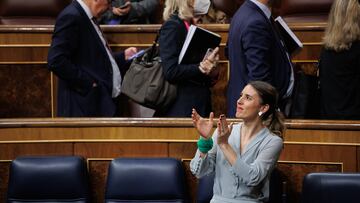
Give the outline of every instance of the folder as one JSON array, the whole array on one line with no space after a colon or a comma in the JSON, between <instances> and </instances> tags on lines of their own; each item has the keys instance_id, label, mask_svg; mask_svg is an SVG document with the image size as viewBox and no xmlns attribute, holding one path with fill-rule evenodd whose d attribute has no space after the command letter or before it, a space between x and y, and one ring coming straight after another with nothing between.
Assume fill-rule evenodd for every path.
<instances>
[{"instance_id":1,"label":"folder","mask_svg":"<svg viewBox=\"0 0 360 203\"><path fill-rule=\"evenodd\" d=\"M181 51L180 54L178 62L180 64L193 64L200 63L203 59L208 49L211 48L213 49L219 46L221 41L221 36L218 34L197 26L193 25L191 25L188 32Z\"/></svg>"},{"instance_id":2,"label":"folder","mask_svg":"<svg viewBox=\"0 0 360 203\"><path fill-rule=\"evenodd\" d=\"M295 53L299 51L303 48L303 44L291 30L282 18L283 17L279 16L274 20L278 30L278 31L282 38L289 54L291 54Z\"/></svg>"}]
</instances>

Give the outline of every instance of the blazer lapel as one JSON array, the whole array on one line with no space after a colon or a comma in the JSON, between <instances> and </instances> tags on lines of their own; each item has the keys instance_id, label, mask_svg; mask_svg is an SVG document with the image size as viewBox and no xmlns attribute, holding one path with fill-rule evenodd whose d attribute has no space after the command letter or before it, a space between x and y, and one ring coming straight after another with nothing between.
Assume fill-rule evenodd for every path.
<instances>
[{"instance_id":1,"label":"blazer lapel","mask_svg":"<svg viewBox=\"0 0 360 203\"><path fill-rule=\"evenodd\" d=\"M106 58L108 58L108 56L105 47L102 42L100 38L100 37L92 24L91 19L89 19L86 13L81 6L77 1L73 1L75 7L78 11L82 17L83 19L83 23L86 23L86 28L89 29L89 30L93 36L93 39L96 39L97 44L101 50L102 53L105 54Z\"/></svg>"}]
</instances>

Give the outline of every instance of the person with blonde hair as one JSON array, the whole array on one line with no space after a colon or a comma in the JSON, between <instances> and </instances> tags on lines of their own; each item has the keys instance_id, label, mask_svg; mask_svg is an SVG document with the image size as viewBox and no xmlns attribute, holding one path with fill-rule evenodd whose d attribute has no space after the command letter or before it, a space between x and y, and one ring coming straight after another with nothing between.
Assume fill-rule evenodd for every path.
<instances>
[{"instance_id":1,"label":"person with blonde hair","mask_svg":"<svg viewBox=\"0 0 360 203\"><path fill-rule=\"evenodd\" d=\"M324 40L324 47L321 53L319 62L320 78L321 115L325 119L360 119L360 5L358 0L335 0L330 11L328 23L325 33Z\"/></svg>"},{"instance_id":2,"label":"person with blonde hair","mask_svg":"<svg viewBox=\"0 0 360 203\"><path fill-rule=\"evenodd\" d=\"M280 155L283 145L282 135L285 129L284 122L284 118L277 106L278 98L278 94L275 88L267 82L259 81L252 81L245 86L241 93L236 103L236 118L242 119L243 122L235 124L228 124L224 115L221 115L217 123L217 128L211 136L214 115L212 112L207 120L199 116L194 108L192 115L193 123L201 138L197 141L198 149L190 164L191 172L199 178L209 174L215 172L213 191L213 195L211 203L221 203L225 202L238 203L253 203L267 202L269 195L269 184L271 173L275 166Z\"/></svg>"},{"instance_id":3,"label":"person with blonde hair","mask_svg":"<svg viewBox=\"0 0 360 203\"><path fill-rule=\"evenodd\" d=\"M214 78L216 78L218 74L218 70L216 66L218 59L218 47L205 59L194 64L180 64L177 62L189 28L193 21L194 13L200 12L202 13L206 12L210 4L209 0L195 0L197 3L192 0L166 0L163 15L164 23L160 29L159 40L159 52L162 62L162 66L165 78L170 82L177 85L177 99L166 109L160 109L155 112L155 116L164 117L186 117L191 115L192 108L198 109L201 115L208 115L211 110L211 95L210 88L213 84Z\"/></svg>"}]
</instances>

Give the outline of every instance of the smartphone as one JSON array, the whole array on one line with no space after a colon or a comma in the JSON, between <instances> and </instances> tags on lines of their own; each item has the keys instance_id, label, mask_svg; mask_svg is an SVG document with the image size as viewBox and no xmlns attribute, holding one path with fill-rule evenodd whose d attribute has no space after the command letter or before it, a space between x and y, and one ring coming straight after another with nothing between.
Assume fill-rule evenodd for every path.
<instances>
[{"instance_id":1,"label":"smartphone","mask_svg":"<svg viewBox=\"0 0 360 203\"><path fill-rule=\"evenodd\" d=\"M130 57L128 60L131 60L140 56L145 52L145 50L141 50L139 51Z\"/></svg>"},{"instance_id":2,"label":"smartphone","mask_svg":"<svg viewBox=\"0 0 360 203\"><path fill-rule=\"evenodd\" d=\"M206 53L202 61L205 61L206 60L208 56L210 56L213 51L213 49L212 48L208 48Z\"/></svg>"}]
</instances>

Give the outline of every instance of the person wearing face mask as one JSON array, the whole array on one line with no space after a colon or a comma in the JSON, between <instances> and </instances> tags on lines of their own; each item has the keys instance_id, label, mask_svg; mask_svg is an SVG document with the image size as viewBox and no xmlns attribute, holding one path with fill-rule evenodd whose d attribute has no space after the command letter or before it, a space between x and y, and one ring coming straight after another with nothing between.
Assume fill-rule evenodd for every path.
<instances>
[{"instance_id":1,"label":"person wearing face mask","mask_svg":"<svg viewBox=\"0 0 360 203\"><path fill-rule=\"evenodd\" d=\"M178 59L190 25L191 24L195 13L199 11L204 12L209 6L209 1L195 0L195 5L193 0L166 0L163 15L164 23L161 28L158 41L163 70L166 80L177 85L177 97L173 104L168 108L155 111L155 116L164 117L186 117L191 115L192 108L196 108L201 115L207 115L211 110L211 94L210 89L212 82L217 76L219 72L216 66L219 56L218 57L218 47L207 58L195 64L178 64Z\"/></svg>"},{"instance_id":2,"label":"person wearing face mask","mask_svg":"<svg viewBox=\"0 0 360 203\"><path fill-rule=\"evenodd\" d=\"M194 14L193 23L195 24L202 23L202 19L208 12L211 4L210 0L195 0L194 5Z\"/></svg>"},{"instance_id":3,"label":"person wearing face mask","mask_svg":"<svg viewBox=\"0 0 360 203\"><path fill-rule=\"evenodd\" d=\"M277 92L275 88L268 83L261 81L252 81L243 89L236 103L236 118L242 119L242 123L232 124L228 125L225 116L221 115L217 123L217 128L212 135L214 113L211 113L209 119L204 119L193 108L192 117L194 126L200 135L200 138L197 144L198 148L194 157L190 163L190 171L199 178L211 173L215 173L213 191L213 196L210 203L260 203L267 202L269 197L269 187L270 175L276 164L280 155L283 145L282 135L285 129L284 122L284 117L277 107Z\"/></svg>"},{"instance_id":4,"label":"person wearing face mask","mask_svg":"<svg viewBox=\"0 0 360 203\"><path fill-rule=\"evenodd\" d=\"M110 48L97 22L98 17L109 8L111 0L75 0L61 12L57 18L50 48L48 54L48 68L59 78L58 82L57 107L57 115L61 117L110 117L118 115L120 111L118 108L117 101L121 88L121 79L127 68L126 60L132 56L137 51L135 47L131 47L120 53L113 53Z\"/></svg>"}]
</instances>

